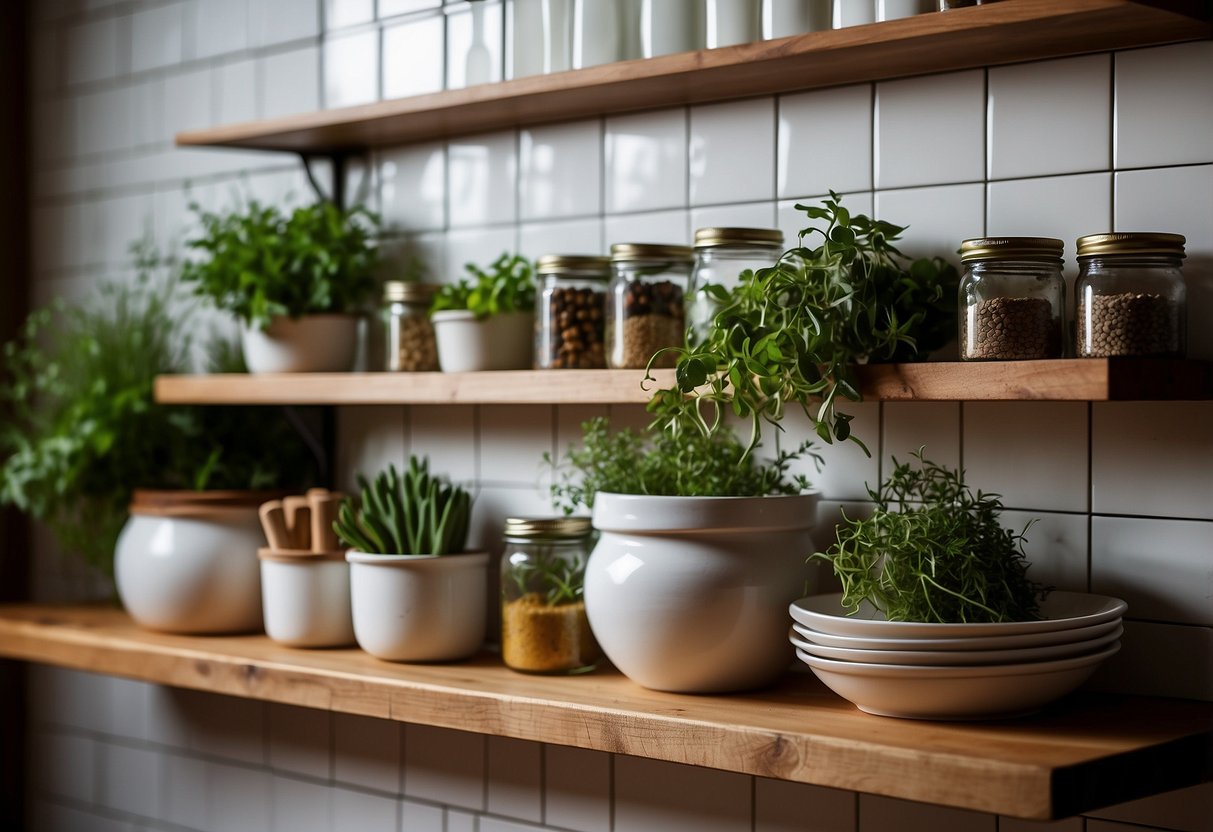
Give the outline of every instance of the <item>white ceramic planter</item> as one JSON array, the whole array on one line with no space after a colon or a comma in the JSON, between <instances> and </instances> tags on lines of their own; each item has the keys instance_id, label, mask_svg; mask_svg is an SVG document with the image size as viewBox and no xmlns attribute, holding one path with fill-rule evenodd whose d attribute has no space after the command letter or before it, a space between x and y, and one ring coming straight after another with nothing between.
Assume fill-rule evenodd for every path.
<instances>
[{"instance_id":1,"label":"white ceramic planter","mask_svg":"<svg viewBox=\"0 0 1213 832\"><path fill-rule=\"evenodd\" d=\"M351 596L354 630L358 646L378 658L393 661L451 661L468 657L479 649L485 636L487 597L487 553L480 552L438 556L428 555L376 555L352 551L345 554L350 566Z\"/></svg>"},{"instance_id":2,"label":"white ceramic planter","mask_svg":"<svg viewBox=\"0 0 1213 832\"><path fill-rule=\"evenodd\" d=\"M350 569L343 552L320 553L261 548L257 551L260 562L265 631L272 640L294 647L335 647L352 645L355 641L351 614Z\"/></svg>"},{"instance_id":3,"label":"white ceramic planter","mask_svg":"<svg viewBox=\"0 0 1213 832\"><path fill-rule=\"evenodd\" d=\"M355 358L357 345L358 319L356 315L324 314L304 316L298 319L280 317L273 319L266 330L244 327L240 333L244 357L250 373L319 372L344 372L350 370Z\"/></svg>"},{"instance_id":4,"label":"white ceramic planter","mask_svg":"<svg viewBox=\"0 0 1213 832\"><path fill-rule=\"evenodd\" d=\"M459 372L493 370L530 369L533 361L534 316L532 311L505 313L478 319L468 310L445 310L431 314L435 332L440 368L445 372Z\"/></svg>"},{"instance_id":5,"label":"white ceramic planter","mask_svg":"<svg viewBox=\"0 0 1213 832\"><path fill-rule=\"evenodd\" d=\"M812 573L805 561L814 550L810 534L815 522L818 494L748 498L657 497L601 493L594 498L593 523L602 534L588 561L585 582L585 603L591 626L603 650L620 671L642 686L660 690L702 693L750 689L772 683L789 665L793 655L787 640L787 607L804 591Z\"/></svg>"},{"instance_id":6,"label":"white ceramic planter","mask_svg":"<svg viewBox=\"0 0 1213 832\"><path fill-rule=\"evenodd\" d=\"M257 550L264 542L256 507L267 498L264 494L241 494L234 492L136 492L131 514L118 539L114 562L117 591L125 609L140 626L159 631L202 634L260 631L262 624L261 591Z\"/></svg>"}]
</instances>

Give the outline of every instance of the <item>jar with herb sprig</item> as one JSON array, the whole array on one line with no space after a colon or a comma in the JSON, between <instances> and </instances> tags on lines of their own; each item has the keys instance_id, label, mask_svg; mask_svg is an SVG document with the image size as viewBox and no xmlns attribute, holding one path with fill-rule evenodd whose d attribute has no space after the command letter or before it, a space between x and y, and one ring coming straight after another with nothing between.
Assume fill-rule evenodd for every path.
<instances>
[{"instance_id":1,"label":"jar with herb sprig","mask_svg":"<svg viewBox=\"0 0 1213 832\"><path fill-rule=\"evenodd\" d=\"M576 674L593 670L602 656L590 628L583 599L584 571L591 544L592 528L588 517L510 518L506 520L504 537L506 546L502 559L502 657L507 666L516 671L545 674Z\"/></svg>"}]
</instances>

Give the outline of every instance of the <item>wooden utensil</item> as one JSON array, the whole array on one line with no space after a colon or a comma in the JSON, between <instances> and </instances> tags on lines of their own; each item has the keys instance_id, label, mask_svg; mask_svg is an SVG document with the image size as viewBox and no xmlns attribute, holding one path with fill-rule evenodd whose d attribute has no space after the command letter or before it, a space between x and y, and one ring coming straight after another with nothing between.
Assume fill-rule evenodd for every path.
<instances>
[{"instance_id":1,"label":"wooden utensil","mask_svg":"<svg viewBox=\"0 0 1213 832\"><path fill-rule=\"evenodd\" d=\"M335 551L341 546L332 526L337 517L340 504L345 496L339 492L322 492L309 490L308 499L310 504L312 529L311 547L314 552Z\"/></svg>"},{"instance_id":2,"label":"wooden utensil","mask_svg":"<svg viewBox=\"0 0 1213 832\"><path fill-rule=\"evenodd\" d=\"M307 495L285 497L283 501L286 523L291 541L291 549L306 550L311 549L311 510Z\"/></svg>"},{"instance_id":3,"label":"wooden utensil","mask_svg":"<svg viewBox=\"0 0 1213 832\"><path fill-rule=\"evenodd\" d=\"M262 504L259 508L259 517L269 545L270 549L288 549L291 545L291 538L287 527L287 523L282 501L274 500Z\"/></svg>"}]
</instances>

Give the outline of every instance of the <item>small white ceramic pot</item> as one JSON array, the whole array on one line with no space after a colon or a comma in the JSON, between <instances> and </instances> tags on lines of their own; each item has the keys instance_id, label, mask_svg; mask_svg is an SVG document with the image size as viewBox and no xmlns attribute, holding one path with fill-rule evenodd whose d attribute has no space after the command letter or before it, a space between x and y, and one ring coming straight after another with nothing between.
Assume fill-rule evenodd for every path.
<instances>
[{"instance_id":1,"label":"small white ceramic pot","mask_svg":"<svg viewBox=\"0 0 1213 832\"><path fill-rule=\"evenodd\" d=\"M351 613L349 568L344 552L318 552L261 548L257 551L260 561L265 632L273 640L293 647L335 647L352 645L355 641Z\"/></svg>"},{"instance_id":2,"label":"small white ceramic pot","mask_svg":"<svg viewBox=\"0 0 1213 832\"><path fill-rule=\"evenodd\" d=\"M262 492L220 492L136 491L128 520L117 541L114 564L116 585L122 604L138 625L157 631L200 634L250 632L262 629L261 589L257 550L265 542L256 507L269 498Z\"/></svg>"},{"instance_id":3,"label":"small white ceramic pot","mask_svg":"<svg viewBox=\"0 0 1213 832\"><path fill-rule=\"evenodd\" d=\"M274 318L265 330L246 327L240 332L244 358L250 373L320 372L344 372L351 369L357 352L358 316L346 314L317 314L294 319L283 317Z\"/></svg>"},{"instance_id":4,"label":"small white ceramic pot","mask_svg":"<svg viewBox=\"0 0 1213 832\"><path fill-rule=\"evenodd\" d=\"M606 655L627 677L646 687L665 691L704 693L750 689L769 684L788 668L793 655L787 642L787 605L814 587L808 586L812 573L805 560L815 550L810 533L816 518L818 494L748 498L670 497L597 493L592 522L602 534L588 561L585 579L585 604L591 627Z\"/></svg>"},{"instance_id":5,"label":"small white ceramic pot","mask_svg":"<svg viewBox=\"0 0 1213 832\"><path fill-rule=\"evenodd\" d=\"M479 552L437 556L429 555L380 555L352 551L345 554L350 565L351 599L354 631L358 646L378 658L393 661L451 661L465 658L477 652L485 639L488 553Z\"/></svg>"},{"instance_id":6,"label":"small white ceramic pot","mask_svg":"<svg viewBox=\"0 0 1213 832\"><path fill-rule=\"evenodd\" d=\"M468 310L443 310L432 314L440 367L445 372L528 369L532 366L534 337L534 316L532 311L504 313L478 319Z\"/></svg>"}]
</instances>

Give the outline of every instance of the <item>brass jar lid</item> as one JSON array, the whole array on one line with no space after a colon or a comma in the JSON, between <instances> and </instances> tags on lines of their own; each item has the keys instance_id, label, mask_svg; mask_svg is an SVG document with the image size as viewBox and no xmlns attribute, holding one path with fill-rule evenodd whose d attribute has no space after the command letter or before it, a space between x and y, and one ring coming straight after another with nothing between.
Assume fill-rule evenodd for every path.
<instances>
[{"instance_id":1,"label":"brass jar lid","mask_svg":"<svg viewBox=\"0 0 1213 832\"><path fill-rule=\"evenodd\" d=\"M574 272L579 276L591 279L608 279L610 272L610 266L611 258L603 256L589 255L565 255L549 254L539 257L536 263L536 273L540 275L567 272Z\"/></svg>"},{"instance_id":2,"label":"brass jar lid","mask_svg":"<svg viewBox=\"0 0 1213 832\"><path fill-rule=\"evenodd\" d=\"M692 262L694 258L693 250L687 246L664 244L634 243L619 243L611 245L611 262L663 261L679 261Z\"/></svg>"},{"instance_id":3,"label":"brass jar lid","mask_svg":"<svg viewBox=\"0 0 1213 832\"><path fill-rule=\"evenodd\" d=\"M1077 241L1077 258L1101 256L1154 254L1185 257L1185 248L1186 239L1183 235L1171 233L1141 232L1112 232L1082 236Z\"/></svg>"},{"instance_id":4,"label":"brass jar lid","mask_svg":"<svg viewBox=\"0 0 1213 832\"><path fill-rule=\"evenodd\" d=\"M383 285L383 297L386 302L429 302L440 287L436 284L405 281L386 281Z\"/></svg>"},{"instance_id":5,"label":"brass jar lid","mask_svg":"<svg viewBox=\"0 0 1213 832\"><path fill-rule=\"evenodd\" d=\"M695 230L694 248L705 248L737 245L745 246L782 247L785 235L778 229L735 227L709 227Z\"/></svg>"},{"instance_id":6,"label":"brass jar lid","mask_svg":"<svg viewBox=\"0 0 1213 832\"><path fill-rule=\"evenodd\" d=\"M960 258L963 263L991 260L1034 260L1060 263L1064 245L1060 239L1041 237L986 237L966 240L962 242L960 249Z\"/></svg>"},{"instance_id":7,"label":"brass jar lid","mask_svg":"<svg viewBox=\"0 0 1213 832\"><path fill-rule=\"evenodd\" d=\"M592 530L590 517L579 516L575 517L510 517L505 520L505 538L552 538L573 539L587 536Z\"/></svg>"}]
</instances>

